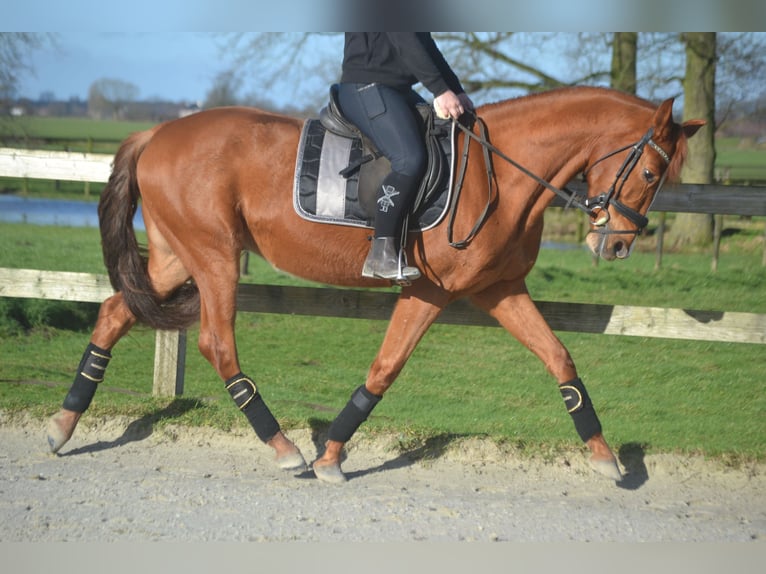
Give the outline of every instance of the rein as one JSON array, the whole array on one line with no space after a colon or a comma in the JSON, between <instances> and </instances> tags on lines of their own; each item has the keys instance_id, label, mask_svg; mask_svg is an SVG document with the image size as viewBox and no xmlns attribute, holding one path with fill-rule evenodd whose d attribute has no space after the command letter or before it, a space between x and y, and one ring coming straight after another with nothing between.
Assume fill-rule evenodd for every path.
<instances>
[{"instance_id":1,"label":"rein","mask_svg":"<svg viewBox=\"0 0 766 574\"><path fill-rule=\"evenodd\" d=\"M465 135L459 173L451 205L448 227L448 239L450 246L459 249L465 248L475 236L488 217L492 202L493 190L496 185L494 172L492 167L491 154L495 154L547 189L565 200L567 209L572 206L584 212L591 220L595 219L596 232L600 234L619 234L632 233L639 236L648 223L648 219L617 199L627 179L637 163L647 145L653 149L669 164L670 156L651 139L653 135L653 127L635 144L630 144L607 154L597 160L583 172L583 182L589 170L597 164L617 154L632 148L631 152L623 163L608 191L597 196L580 201L576 193L566 187L562 190L541 178L502 152L488 140L486 124L480 116L474 115L475 120L479 127L480 135L475 134L470 128L453 119L453 124L463 131ZM466 238L461 241L453 241L453 227L457 205L462 190L467 164L470 139L477 141L482 147L488 182L488 198L484 209ZM605 228L610 218L607 209L612 204L617 211L637 226L635 230L616 231Z\"/></svg>"},{"instance_id":2,"label":"rein","mask_svg":"<svg viewBox=\"0 0 766 574\"><path fill-rule=\"evenodd\" d=\"M457 121L453 121L453 127L456 125L468 135L480 143L482 147L487 179L488 196L486 204L482 213L467 236L461 241L453 241L453 226L467 168L470 139L465 137L460 163L459 173L455 185L455 192L451 199L450 212L447 229L449 245L457 249L465 249L475 236L488 217L492 203L493 191L495 187L495 178L490 151L500 154L499 150L490 144L487 138L486 124L480 117L474 116L479 126L480 137Z\"/></svg>"}]
</instances>

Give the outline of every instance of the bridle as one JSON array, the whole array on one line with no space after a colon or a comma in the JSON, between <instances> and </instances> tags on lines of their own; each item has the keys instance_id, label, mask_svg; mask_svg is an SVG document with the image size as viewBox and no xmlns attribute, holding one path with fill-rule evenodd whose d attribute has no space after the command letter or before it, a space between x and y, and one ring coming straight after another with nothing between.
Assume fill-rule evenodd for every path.
<instances>
[{"instance_id":1,"label":"bridle","mask_svg":"<svg viewBox=\"0 0 766 574\"><path fill-rule=\"evenodd\" d=\"M668 165L671 157L652 138L655 130L651 127L638 142L620 148L606 154L595 161L583 171L582 178L586 182L587 173L597 164L613 156L630 149L631 151L616 174L614 181L607 192L581 201L575 192L566 187L562 190L541 178L508 156L488 141L485 121L473 113L473 118L479 127L480 135L475 134L472 129L453 119L453 124L463 131L466 136L464 143L460 170L455 186L452 202L451 216L448 225L448 241L451 246L460 249L465 248L487 219L493 199L493 189L495 181L490 154L495 154L518 169L544 187L564 199L567 207L575 207L588 215L596 229L592 231L603 235L616 234L630 234L639 235L648 224L648 218L621 202L618 198L627 179L637 164L647 145L657 152ZM488 182L488 194L487 205L467 237L461 241L453 241L452 234L456 208L460 195L465 174L468 156L469 138L478 142L484 150L484 158ZM632 230L612 230L607 227L610 218L608 208L612 207L637 227ZM666 170L659 183L655 197L665 180Z\"/></svg>"},{"instance_id":2,"label":"bridle","mask_svg":"<svg viewBox=\"0 0 766 574\"><path fill-rule=\"evenodd\" d=\"M590 211L597 233L605 235L610 234L629 234L639 235L648 224L648 218L637 211L627 206L618 199L628 177L635 167L647 145L653 149L662 157L666 164L670 164L670 157L652 138L654 130L650 128L647 132L637 143L626 146L608 153L597 160L583 171L582 178L586 182L587 174L595 165L609 158L626 150L631 149L618 171L612 184L607 192L603 192L594 197L585 199L584 204ZM634 230L610 230L606 226L610 218L607 208L611 205L619 213L636 226ZM667 170L661 180L655 193L655 197L664 182Z\"/></svg>"}]
</instances>

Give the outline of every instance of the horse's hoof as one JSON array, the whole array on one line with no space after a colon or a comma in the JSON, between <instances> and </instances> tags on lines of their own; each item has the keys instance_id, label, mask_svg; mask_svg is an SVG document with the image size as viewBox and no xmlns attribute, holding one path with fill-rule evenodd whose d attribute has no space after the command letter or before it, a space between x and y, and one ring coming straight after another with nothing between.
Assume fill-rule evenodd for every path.
<instances>
[{"instance_id":1,"label":"horse's hoof","mask_svg":"<svg viewBox=\"0 0 766 574\"><path fill-rule=\"evenodd\" d=\"M50 418L47 429L47 438L51 453L56 454L68 441L72 435L81 414L73 412L74 416L61 410L60 412Z\"/></svg>"},{"instance_id":2,"label":"horse's hoof","mask_svg":"<svg viewBox=\"0 0 766 574\"><path fill-rule=\"evenodd\" d=\"M324 482L335 484L341 484L346 482L347 478L341 470L339 464L322 465L318 467L315 463L312 467L316 478Z\"/></svg>"},{"instance_id":3,"label":"horse's hoof","mask_svg":"<svg viewBox=\"0 0 766 574\"><path fill-rule=\"evenodd\" d=\"M603 476L604 476L617 482L621 481L623 477L616 460L595 460L591 457L590 462L591 468Z\"/></svg>"},{"instance_id":4,"label":"horse's hoof","mask_svg":"<svg viewBox=\"0 0 766 574\"><path fill-rule=\"evenodd\" d=\"M283 470L300 473L307 470L307 464L300 451L296 451L296 452L277 458L276 462L279 468Z\"/></svg>"}]
</instances>

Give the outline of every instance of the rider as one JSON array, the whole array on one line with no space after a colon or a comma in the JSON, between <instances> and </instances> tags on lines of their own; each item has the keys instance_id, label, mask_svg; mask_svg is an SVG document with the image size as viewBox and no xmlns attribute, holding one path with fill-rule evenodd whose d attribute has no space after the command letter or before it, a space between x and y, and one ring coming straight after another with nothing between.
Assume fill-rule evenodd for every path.
<instances>
[{"instance_id":1,"label":"rider","mask_svg":"<svg viewBox=\"0 0 766 574\"><path fill-rule=\"evenodd\" d=\"M362 271L364 277L413 280L421 276L418 267L400 265L398 244L403 220L411 207L427 165L427 155L415 105L425 101L412 87L419 82L434 96L434 106L439 117L458 119L463 113L474 110L474 105L435 43L430 33L346 32L341 81L338 96L340 106L345 116L358 127L390 162L391 170L383 180L377 198L372 245Z\"/></svg>"}]
</instances>

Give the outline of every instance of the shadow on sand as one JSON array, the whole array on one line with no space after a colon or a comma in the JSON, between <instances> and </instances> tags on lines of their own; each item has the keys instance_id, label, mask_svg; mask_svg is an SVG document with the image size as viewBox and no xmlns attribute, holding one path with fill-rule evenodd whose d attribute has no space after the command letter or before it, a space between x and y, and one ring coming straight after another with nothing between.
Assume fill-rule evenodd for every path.
<instances>
[{"instance_id":1,"label":"shadow on sand","mask_svg":"<svg viewBox=\"0 0 766 574\"><path fill-rule=\"evenodd\" d=\"M435 459L443 455L452 442L465 436L457 434L442 434L426 439L423 443L401 451L395 458L386 461L379 465L364 469L344 473L349 480L381 472L398 469L410 466L420 460ZM330 421L313 418L309 420L311 430L311 438L319 457L324 452ZM315 478L314 472L309 469L296 477L300 478ZM344 452L341 462L347 457Z\"/></svg>"},{"instance_id":2,"label":"shadow on sand","mask_svg":"<svg viewBox=\"0 0 766 574\"><path fill-rule=\"evenodd\" d=\"M145 415L129 424L121 436L111 441L101 441L64 452L60 452L58 456L74 456L88 453L92 453L119 447L132 442L142 441L152 435L155 426L158 422L179 417L188 412L198 408L202 408L203 404L199 400L178 398L165 407L152 413Z\"/></svg>"},{"instance_id":3,"label":"shadow on sand","mask_svg":"<svg viewBox=\"0 0 766 574\"><path fill-rule=\"evenodd\" d=\"M626 443L619 448L619 459L626 472L622 480L616 483L619 488L630 490L636 490L645 484L649 478L647 469L644 461L645 455L645 451L643 446L637 443Z\"/></svg>"},{"instance_id":4,"label":"shadow on sand","mask_svg":"<svg viewBox=\"0 0 766 574\"><path fill-rule=\"evenodd\" d=\"M405 448L396 456L392 459L370 468L344 473L349 480L375 473L404 468L421 460L436 459L442 456L447 450L452 442L463 439L466 435L444 433L427 439L420 444L409 449ZM626 443L620 447L618 455L620 462L625 470L622 480L615 483L617 487L627 490L636 490L643 486L649 479L648 472L644 461L645 455L645 448L640 443ZM330 422L319 419L309 419L312 440L319 457L324 451ZM310 469L297 476L299 478L315 478L314 472ZM344 453L342 461L346 459Z\"/></svg>"}]
</instances>

